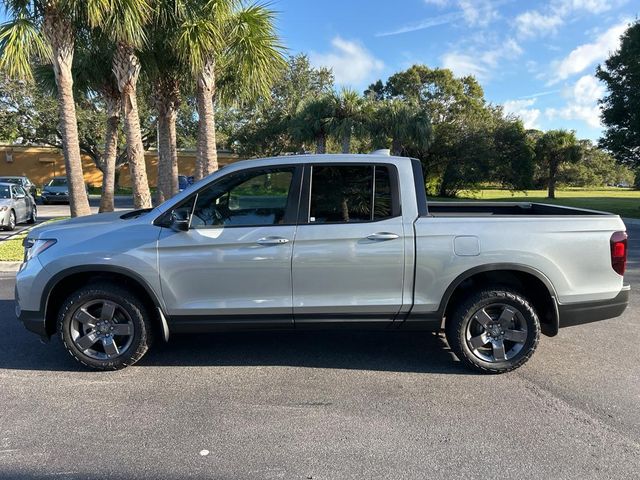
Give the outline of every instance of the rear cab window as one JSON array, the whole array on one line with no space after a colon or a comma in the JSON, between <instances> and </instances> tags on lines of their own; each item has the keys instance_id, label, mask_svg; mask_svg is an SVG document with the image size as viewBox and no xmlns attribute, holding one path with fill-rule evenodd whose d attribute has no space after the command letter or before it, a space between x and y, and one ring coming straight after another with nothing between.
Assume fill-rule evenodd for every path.
<instances>
[{"instance_id":1,"label":"rear cab window","mask_svg":"<svg viewBox=\"0 0 640 480\"><path fill-rule=\"evenodd\" d=\"M397 184L397 172L393 165L380 164L366 165L342 165L316 164L311 166L310 177L310 193L308 215L305 221L311 224L344 223L357 223L378 221L400 216L400 205Z\"/></svg>"}]
</instances>

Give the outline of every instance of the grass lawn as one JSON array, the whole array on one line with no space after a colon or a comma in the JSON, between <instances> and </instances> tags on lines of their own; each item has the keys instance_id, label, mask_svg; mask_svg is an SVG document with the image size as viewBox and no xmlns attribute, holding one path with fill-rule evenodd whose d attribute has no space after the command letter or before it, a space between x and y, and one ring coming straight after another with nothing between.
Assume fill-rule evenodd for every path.
<instances>
[{"instance_id":1,"label":"grass lawn","mask_svg":"<svg viewBox=\"0 0 640 480\"><path fill-rule=\"evenodd\" d=\"M598 210L616 213L623 217L640 218L640 190L627 189L623 188L597 189L570 188L556 191L556 199L548 199L546 190L513 191L496 189L487 189L476 191L461 192L459 200L508 201L546 203L574 207Z\"/></svg>"},{"instance_id":2,"label":"grass lawn","mask_svg":"<svg viewBox=\"0 0 640 480\"><path fill-rule=\"evenodd\" d=\"M0 261L22 261L23 259L24 252L22 244L23 240L26 236L28 232L23 232L16 235L7 240L0 241Z\"/></svg>"}]
</instances>

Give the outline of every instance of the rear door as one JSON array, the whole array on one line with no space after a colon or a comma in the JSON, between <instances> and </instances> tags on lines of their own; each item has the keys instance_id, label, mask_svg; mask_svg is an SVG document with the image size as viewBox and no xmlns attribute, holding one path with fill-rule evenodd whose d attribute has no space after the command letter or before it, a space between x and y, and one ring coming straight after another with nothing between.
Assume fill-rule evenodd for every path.
<instances>
[{"instance_id":1,"label":"rear door","mask_svg":"<svg viewBox=\"0 0 640 480\"><path fill-rule=\"evenodd\" d=\"M392 321L402 306L405 250L397 171L393 164L318 164L306 165L298 228L293 251L293 306L296 325L311 323L352 322L385 325Z\"/></svg>"},{"instance_id":2,"label":"rear door","mask_svg":"<svg viewBox=\"0 0 640 480\"><path fill-rule=\"evenodd\" d=\"M16 222L19 223L25 222L27 219L28 203L28 199L25 192L21 186L17 185L12 186L13 193L14 203L16 214Z\"/></svg>"}]
</instances>

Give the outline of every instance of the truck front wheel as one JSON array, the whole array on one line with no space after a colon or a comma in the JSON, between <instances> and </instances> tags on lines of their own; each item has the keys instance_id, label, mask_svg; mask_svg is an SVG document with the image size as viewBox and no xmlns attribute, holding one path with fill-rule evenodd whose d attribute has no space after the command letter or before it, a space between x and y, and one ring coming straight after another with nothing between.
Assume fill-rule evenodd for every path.
<instances>
[{"instance_id":1,"label":"truck front wheel","mask_svg":"<svg viewBox=\"0 0 640 480\"><path fill-rule=\"evenodd\" d=\"M515 369L526 363L536 349L540 334L540 325L538 317L531 303L518 292L505 288L491 288L474 292L461 304L454 309L452 315L446 319L446 337L451 348L458 358L467 366L485 373L504 373Z\"/></svg>"},{"instance_id":2,"label":"truck front wheel","mask_svg":"<svg viewBox=\"0 0 640 480\"><path fill-rule=\"evenodd\" d=\"M112 283L106 282L88 284L70 295L61 307L58 318L58 330L64 345L70 354L81 363L89 367L100 370L115 370L134 364L145 354L151 344L153 332L148 313L144 305L136 296Z\"/></svg>"}]
</instances>

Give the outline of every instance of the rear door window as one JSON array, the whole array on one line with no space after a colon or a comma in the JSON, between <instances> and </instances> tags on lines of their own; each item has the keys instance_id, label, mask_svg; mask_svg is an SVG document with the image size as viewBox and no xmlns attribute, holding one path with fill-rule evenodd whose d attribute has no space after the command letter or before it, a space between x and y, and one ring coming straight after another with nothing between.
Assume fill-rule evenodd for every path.
<instances>
[{"instance_id":1,"label":"rear door window","mask_svg":"<svg viewBox=\"0 0 640 480\"><path fill-rule=\"evenodd\" d=\"M311 188L308 223L353 223L383 220L394 216L394 203L392 183L389 167L385 165L313 165L311 175Z\"/></svg>"}]
</instances>

